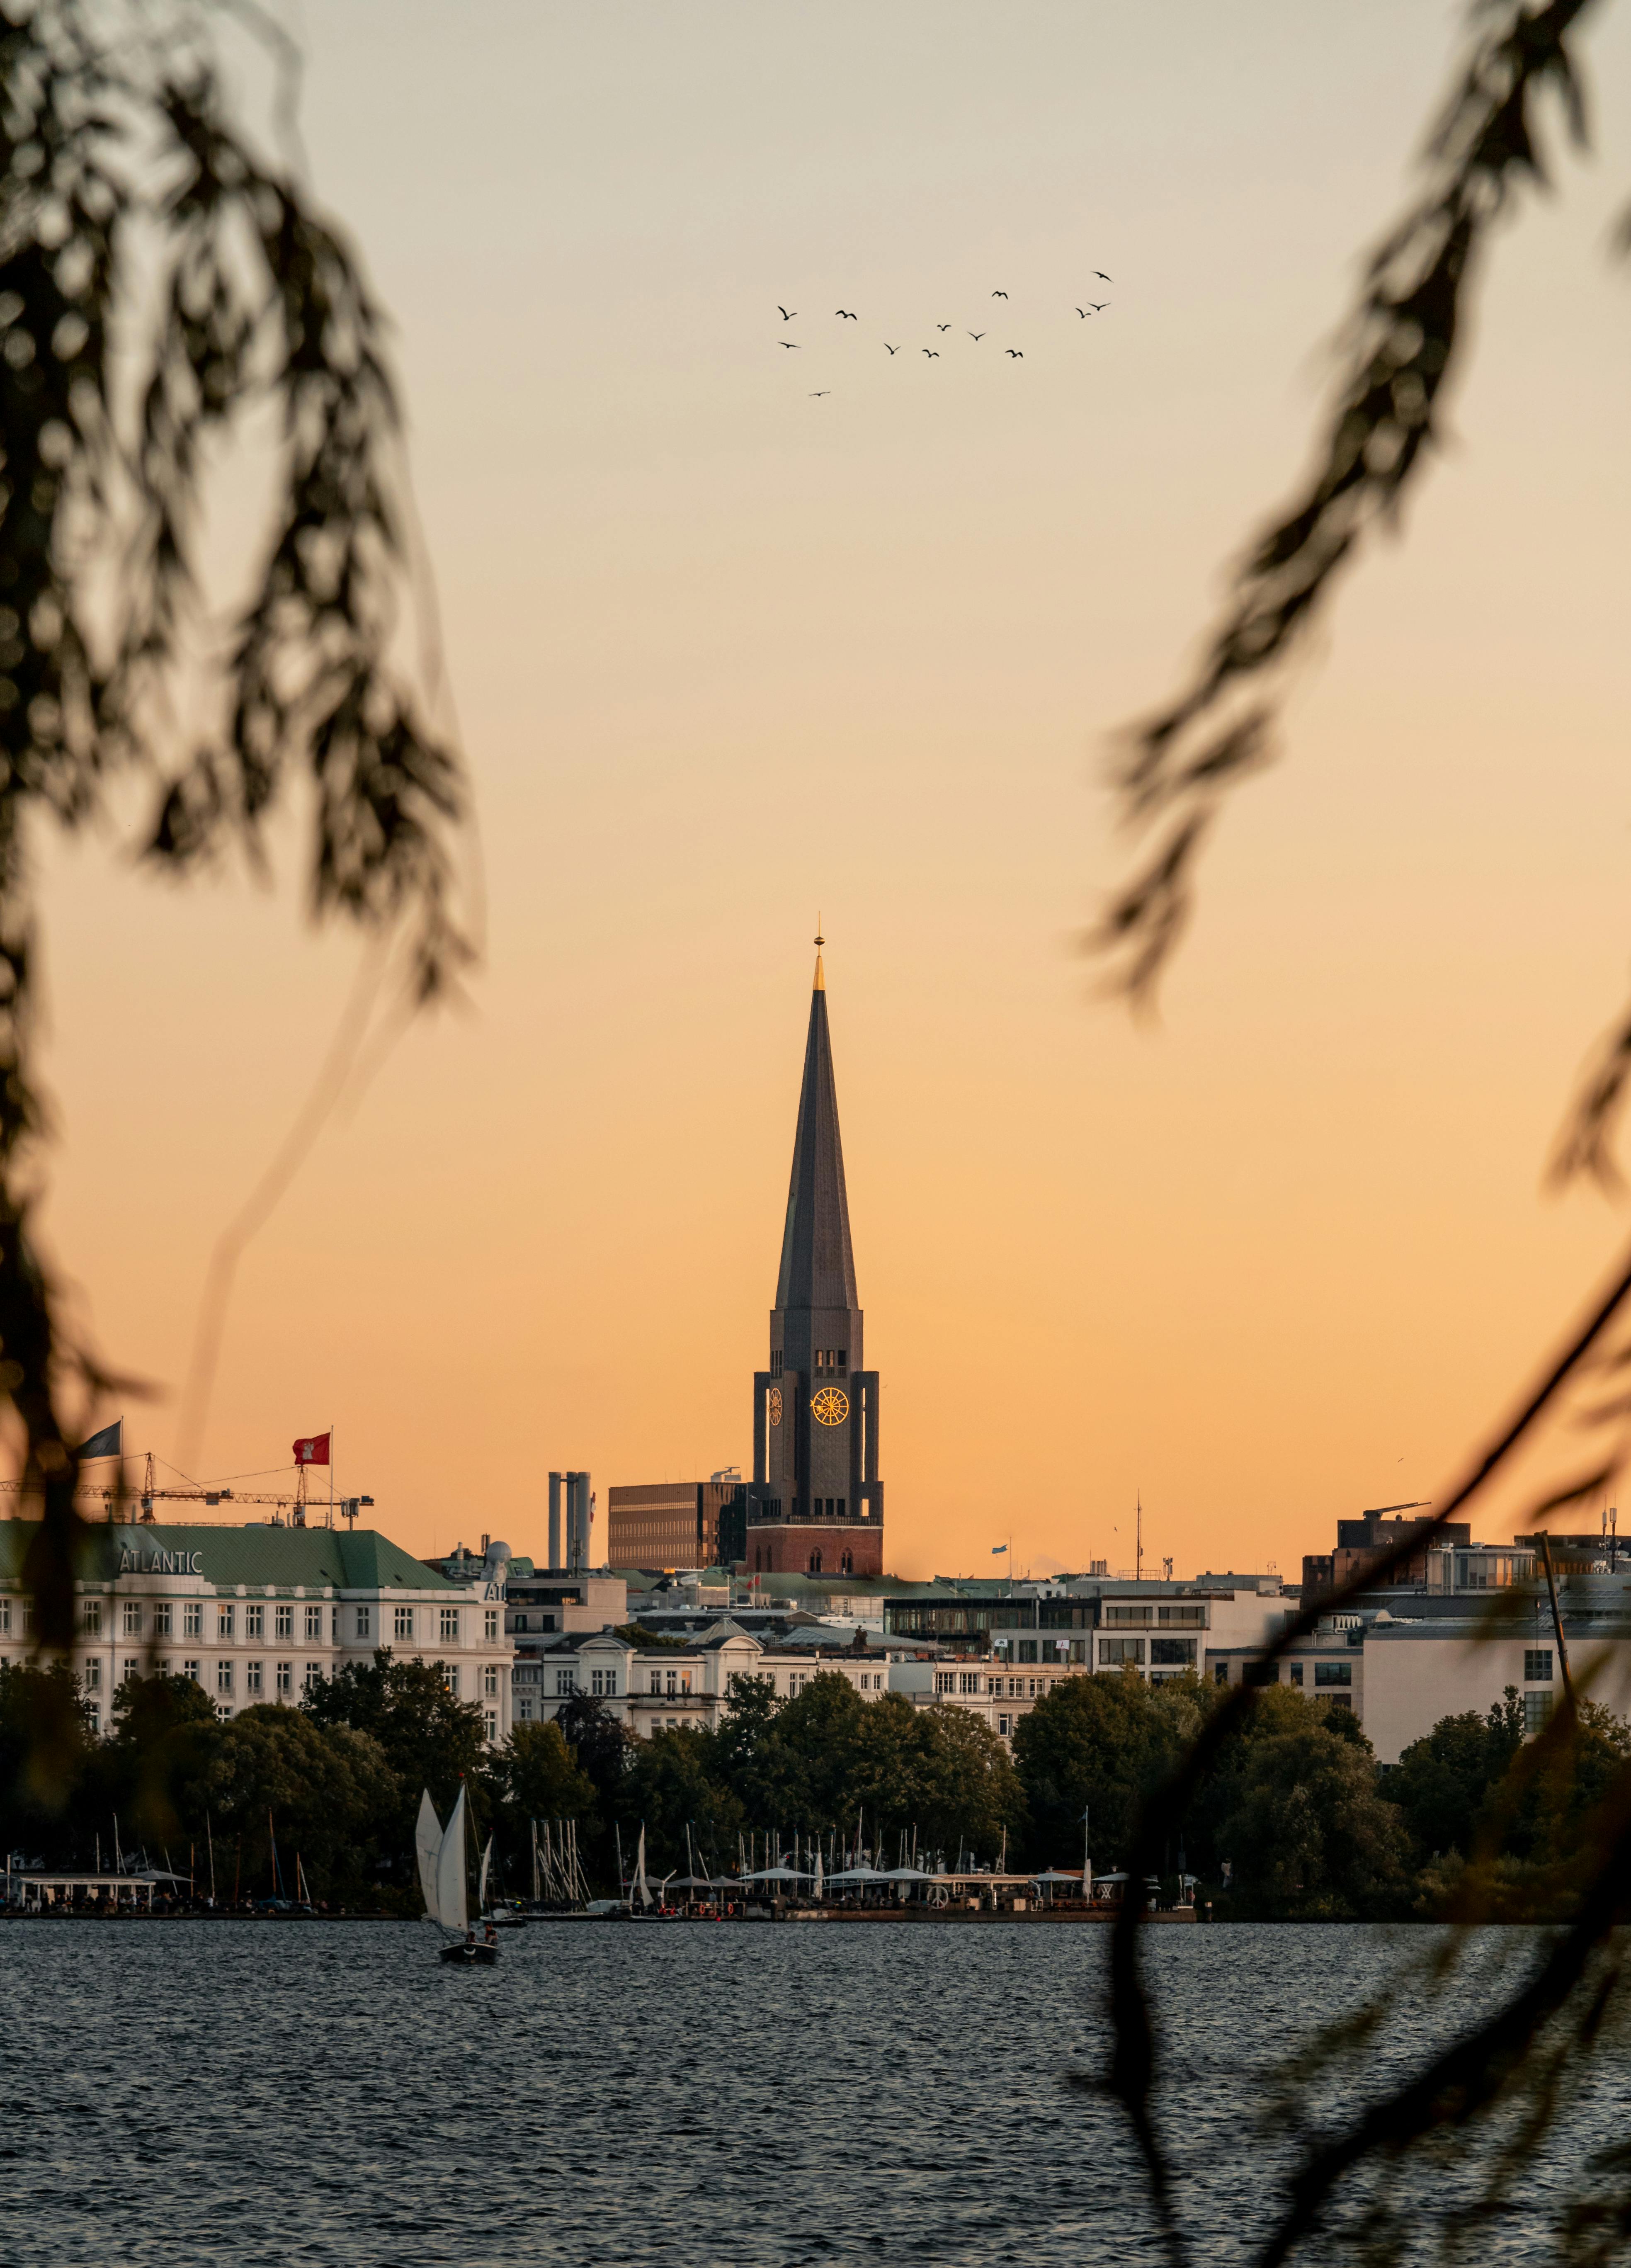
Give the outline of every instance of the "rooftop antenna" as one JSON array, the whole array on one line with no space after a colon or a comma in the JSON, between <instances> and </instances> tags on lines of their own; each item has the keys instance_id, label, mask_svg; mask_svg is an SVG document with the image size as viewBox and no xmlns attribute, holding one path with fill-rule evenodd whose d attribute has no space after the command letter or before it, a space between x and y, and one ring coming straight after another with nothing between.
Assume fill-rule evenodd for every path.
<instances>
[{"instance_id":1,"label":"rooftop antenna","mask_svg":"<svg viewBox=\"0 0 1631 2268\"><path fill-rule=\"evenodd\" d=\"M1140 1491L1136 1498L1135 1535L1135 1580L1142 1580L1142 1495Z\"/></svg>"}]
</instances>

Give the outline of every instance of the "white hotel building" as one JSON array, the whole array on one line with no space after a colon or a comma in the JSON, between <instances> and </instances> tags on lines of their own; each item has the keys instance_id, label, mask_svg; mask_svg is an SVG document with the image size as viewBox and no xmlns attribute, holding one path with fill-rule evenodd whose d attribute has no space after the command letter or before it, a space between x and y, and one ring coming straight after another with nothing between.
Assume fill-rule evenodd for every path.
<instances>
[{"instance_id":1,"label":"white hotel building","mask_svg":"<svg viewBox=\"0 0 1631 2268\"><path fill-rule=\"evenodd\" d=\"M210 1694L222 1718L265 1703L293 1705L308 1684L386 1646L396 1657L435 1663L455 1697L481 1705L488 1740L501 1740L511 1731L512 1645L505 1632L501 1568L456 1584L376 1532L262 1524L238 1527L109 1523L92 1528L76 1592L76 1635L71 1660L97 1730L108 1727L114 1695L127 1678L155 1672L191 1678ZM0 1663L26 1660L33 1648L33 1609L21 1578L36 1521L0 1521Z\"/></svg>"}]
</instances>

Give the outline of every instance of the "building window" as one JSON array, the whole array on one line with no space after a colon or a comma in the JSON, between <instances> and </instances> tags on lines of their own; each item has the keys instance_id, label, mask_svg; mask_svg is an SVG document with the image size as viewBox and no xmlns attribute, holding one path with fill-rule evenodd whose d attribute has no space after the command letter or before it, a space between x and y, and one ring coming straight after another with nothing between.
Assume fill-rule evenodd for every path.
<instances>
[{"instance_id":1,"label":"building window","mask_svg":"<svg viewBox=\"0 0 1631 2268\"><path fill-rule=\"evenodd\" d=\"M1142 1665L1144 1658L1144 1640L1141 1638L1101 1638L1098 1642L1098 1660L1101 1667L1113 1666L1119 1667L1128 1663ZM1035 1647L1032 1644L1028 1655L1022 1646L1019 1659L1036 1659Z\"/></svg>"},{"instance_id":2,"label":"building window","mask_svg":"<svg viewBox=\"0 0 1631 2268\"><path fill-rule=\"evenodd\" d=\"M440 1638L444 1641L457 1641L459 1635L459 1611L456 1608L444 1607L440 1610Z\"/></svg>"},{"instance_id":3,"label":"building window","mask_svg":"<svg viewBox=\"0 0 1631 2268\"><path fill-rule=\"evenodd\" d=\"M487 1609L484 1614L484 1634L487 1640L496 1640L499 1636L499 1610L496 1609ZM518 1626L525 1628L524 1619Z\"/></svg>"},{"instance_id":4,"label":"building window","mask_svg":"<svg viewBox=\"0 0 1631 2268\"><path fill-rule=\"evenodd\" d=\"M483 1684L484 1695L488 1697L496 1697L499 1693L499 1671L497 1664L489 1664L483 1669ZM609 1670L606 1673L607 1693L614 1693L616 1689L615 1670Z\"/></svg>"},{"instance_id":5,"label":"building window","mask_svg":"<svg viewBox=\"0 0 1631 2268\"><path fill-rule=\"evenodd\" d=\"M279 1603L275 1609L276 1637L280 1639L292 1638L293 1634L293 1607L287 1603Z\"/></svg>"},{"instance_id":6,"label":"building window","mask_svg":"<svg viewBox=\"0 0 1631 2268\"><path fill-rule=\"evenodd\" d=\"M258 1660L246 1662L246 1690L248 1695L259 1697L263 1691L262 1664Z\"/></svg>"},{"instance_id":7,"label":"building window","mask_svg":"<svg viewBox=\"0 0 1631 2268\"><path fill-rule=\"evenodd\" d=\"M292 1691L293 1672L292 1663L289 1661L279 1661L276 1667L276 1691L280 1699L287 1698Z\"/></svg>"},{"instance_id":8,"label":"building window","mask_svg":"<svg viewBox=\"0 0 1631 2268\"><path fill-rule=\"evenodd\" d=\"M196 1660L183 1660L182 1677L195 1683L199 1682L200 1662Z\"/></svg>"},{"instance_id":9,"label":"building window","mask_svg":"<svg viewBox=\"0 0 1631 2268\"><path fill-rule=\"evenodd\" d=\"M9 1597L0 1596L0 1636L10 1637L11 1631L11 1602Z\"/></svg>"},{"instance_id":10,"label":"building window","mask_svg":"<svg viewBox=\"0 0 1631 2268\"><path fill-rule=\"evenodd\" d=\"M1010 1734L1010 1718L1005 1714L1000 1714L998 1718L998 1727L999 1735L1006 1740Z\"/></svg>"},{"instance_id":11,"label":"building window","mask_svg":"<svg viewBox=\"0 0 1631 2268\"><path fill-rule=\"evenodd\" d=\"M233 1689L233 1667L231 1659L223 1659L217 1663L217 1686L218 1694L230 1697Z\"/></svg>"},{"instance_id":12,"label":"building window","mask_svg":"<svg viewBox=\"0 0 1631 2268\"><path fill-rule=\"evenodd\" d=\"M1350 1688L1353 1681L1352 1665L1348 1662L1319 1661L1315 1664L1314 1683L1316 1688Z\"/></svg>"},{"instance_id":13,"label":"building window","mask_svg":"<svg viewBox=\"0 0 1631 2268\"><path fill-rule=\"evenodd\" d=\"M1300 1689L1304 1683L1304 1664L1299 1661L1293 1661L1289 1666L1288 1673L1290 1684Z\"/></svg>"},{"instance_id":14,"label":"building window","mask_svg":"<svg viewBox=\"0 0 1631 2268\"><path fill-rule=\"evenodd\" d=\"M1550 1683L1553 1677L1553 1654L1550 1647L1525 1650L1524 1676L1525 1683Z\"/></svg>"},{"instance_id":15,"label":"building window","mask_svg":"<svg viewBox=\"0 0 1631 2268\"><path fill-rule=\"evenodd\" d=\"M1035 1663L1039 1657L1039 1642L1032 1640L1020 1640L1018 1646L1016 1657L1019 1661ZM1124 1656L1120 1658L1142 1660L1142 1648L1140 1641L1138 1653L1132 1656Z\"/></svg>"},{"instance_id":16,"label":"building window","mask_svg":"<svg viewBox=\"0 0 1631 2268\"><path fill-rule=\"evenodd\" d=\"M250 1639L261 1639L265 1634L265 1615L264 1605L258 1603L250 1603L246 1606L245 1636Z\"/></svg>"},{"instance_id":17,"label":"building window","mask_svg":"<svg viewBox=\"0 0 1631 2268\"><path fill-rule=\"evenodd\" d=\"M591 1673L591 1690L592 1697L599 1697L603 1693L603 1671L595 1668Z\"/></svg>"},{"instance_id":18,"label":"building window","mask_svg":"<svg viewBox=\"0 0 1631 2268\"><path fill-rule=\"evenodd\" d=\"M156 1638L171 1636L173 1631L173 1608L169 1602L157 1602L153 1607L153 1633Z\"/></svg>"},{"instance_id":19,"label":"building window","mask_svg":"<svg viewBox=\"0 0 1631 2268\"><path fill-rule=\"evenodd\" d=\"M127 1658L124 1662L122 1675L123 1682L128 1683L136 1679L139 1674L139 1663L136 1659Z\"/></svg>"},{"instance_id":20,"label":"building window","mask_svg":"<svg viewBox=\"0 0 1631 2268\"><path fill-rule=\"evenodd\" d=\"M937 1693L951 1694L955 1689L955 1673L943 1672L936 1672L935 1676L935 1690Z\"/></svg>"},{"instance_id":21,"label":"building window","mask_svg":"<svg viewBox=\"0 0 1631 2268\"><path fill-rule=\"evenodd\" d=\"M92 1701L87 1706L87 1714L89 1721L89 1730L93 1737L99 1737L100 1733L100 1710L99 1704Z\"/></svg>"},{"instance_id":22,"label":"building window","mask_svg":"<svg viewBox=\"0 0 1631 2268\"><path fill-rule=\"evenodd\" d=\"M575 1670L570 1668L556 1668L555 1679L555 1690L557 1697L571 1696L576 1690L576 1680ZM653 1680L653 1690L658 1690L659 1680L654 1672Z\"/></svg>"},{"instance_id":23,"label":"building window","mask_svg":"<svg viewBox=\"0 0 1631 2268\"><path fill-rule=\"evenodd\" d=\"M1228 1661L1221 1660L1215 1663L1213 1672L1214 1681L1216 1685L1226 1686L1230 1683Z\"/></svg>"},{"instance_id":24,"label":"building window","mask_svg":"<svg viewBox=\"0 0 1631 2268\"><path fill-rule=\"evenodd\" d=\"M183 1609L183 1636L192 1638L202 1638L203 1630L203 1609L202 1602L185 1602Z\"/></svg>"},{"instance_id":25,"label":"building window","mask_svg":"<svg viewBox=\"0 0 1631 2268\"><path fill-rule=\"evenodd\" d=\"M808 1571L811 1574L819 1574L822 1571L822 1556L819 1549L810 1553Z\"/></svg>"},{"instance_id":26,"label":"building window","mask_svg":"<svg viewBox=\"0 0 1631 2268\"><path fill-rule=\"evenodd\" d=\"M83 1626L85 1636L99 1636L101 1631L102 1622L101 1602L98 1600L88 1600L84 1603L83 1615Z\"/></svg>"},{"instance_id":27,"label":"building window","mask_svg":"<svg viewBox=\"0 0 1631 2268\"><path fill-rule=\"evenodd\" d=\"M498 1735L498 1719L496 1712L487 1712L483 1716L485 1736L489 1742L496 1742Z\"/></svg>"},{"instance_id":28,"label":"building window","mask_svg":"<svg viewBox=\"0 0 1631 2268\"><path fill-rule=\"evenodd\" d=\"M235 1633L235 1609L231 1604L224 1604L217 1607L217 1640L231 1640Z\"/></svg>"},{"instance_id":29,"label":"building window","mask_svg":"<svg viewBox=\"0 0 1631 2268\"><path fill-rule=\"evenodd\" d=\"M331 1609L331 1639L337 1644L341 1636L341 1609L336 1606Z\"/></svg>"},{"instance_id":30,"label":"building window","mask_svg":"<svg viewBox=\"0 0 1631 2268\"><path fill-rule=\"evenodd\" d=\"M356 1634L358 1638L367 1638L371 1635L371 1611L368 1605L359 1605L356 1609Z\"/></svg>"},{"instance_id":31,"label":"building window","mask_svg":"<svg viewBox=\"0 0 1631 2268\"><path fill-rule=\"evenodd\" d=\"M322 1634L322 1607L307 1604L305 1613L305 1635L307 1640L320 1640Z\"/></svg>"},{"instance_id":32,"label":"building window","mask_svg":"<svg viewBox=\"0 0 1631 2268\"><path fill-rule=\"evenodd\" d=\"M1525 1692L1524 1696L1524 1732L1526 1737L1534 1737L1543 1730L1553 1711L1554 1697L1550 1690Z\"/></svg>"},{"instance_id":33,"label":"building window","mask_svg":"<svg viewBox=\"0 0 1631 2268\"><path fill-rule=\"evenodd\" d=\"M533 1722L533 1704L530 1697L523 1697L518 1703L518 1716L521 1722Z\"/></svg>"},{"instance_id":34,"label":"building window","mask_svg":"<svg viewBox=\"0 0 1631 2268\"><path fill-rule=\"evenodd\" d=\"M323 1674L321 1663L308 1661L305 1666L305 1674L303 1683L304 1690L311 1691L321 1682Z\"/></svg>"},{"instance_id":35,"label":"building window","mask_svg":"<svg viewBox=\"0 0 1631 2268\"><path fill-rule=\"evenodd\" d=\"M122 1630L125 1636L136 1636L140 1634L142 1627L142 1608L140 1601L128 1600L123 1602L122 1612Z\"/></svg>"},{"instance_id":36,"label":"building window","mask_svg":"<svg viewBox=\"0 0 1631 2268\"><path fill-rule=\"evenodd\" d=\"M101 1665L99 1659L92 1657L85 1664L83 1675L83 1683L85 1690L92 1692L100 1691Z\"/></svg>"},{"instance_id":37,"label":"building window","mask_svg":"<svg viewBox=\"0 0 1631 2268\"><path fill-rule=\"evenodd\" d=\"M34 1607L33 1600L29 1598L23 1601L22 1612L22 1630L25 1636L32 1635L34 1626Z\"/></svg>"},{"instance_id":38,"label":"building window","mask_svg":"<svg viewBox=\"0 0 1631 2268\"><path fill-rule=\"evenodd\" d=\"M977 1693L979 1690L980 1681L978 1674L959 1673L959 1690L963 1695Z\"/></svg>"},{"instance_id":39,"label":"building window","mask_svg":"<svg viewBox=\"0 0 1631 2268\"><path fill-rule=\"evenodd\" d=\"M399 1639L411 1639L414 1636L414 1610L412 1607L398 1606L394 1609L393 1630L395 1638Z\"/></svg>"},{"instance_id":40,"label":"building window","mask_svg":"<svg viewBox=\"0 0 1631 2268\"><path fill-rule=\"evenodd\" d=\"M668 1696L672 1697L676 1694L678 1688L677 1672L671 1668L666 1674L666 1688Z\"/></svg>"},{"instance_id":41,"label":"building window","mask_svg":"<svg viewBox=\"0 0 1631 2268\"><path fill-rule=\"evenodd\" d=\"M458 1666L437 1663L444 1690L452 1697L458 1698L459 1695L460 1674Z\"/></svg>"},{"instance_id":42,"label":"building window","mask_svg":"<svg viewBox=\"0 0 1631 2268\"><path fill-rule=\"evenodd\" d=\"M783 1351L780 1349L773 1349L770 1357L770 1377L780 1380L783 1374Z\"/></svg>"}]
</instances>

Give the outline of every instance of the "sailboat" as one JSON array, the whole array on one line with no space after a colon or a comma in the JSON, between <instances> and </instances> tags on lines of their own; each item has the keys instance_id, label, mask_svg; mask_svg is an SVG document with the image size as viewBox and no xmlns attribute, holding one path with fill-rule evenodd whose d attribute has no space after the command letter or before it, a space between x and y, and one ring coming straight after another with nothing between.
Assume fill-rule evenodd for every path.
<instances>
[{"instance_id":1,"label":"sailboat","mask_svg":"<svg viewBox=\"0 0 1631 2268\"><path fill-rule=\"evenodd\" d=\"M440 1949L443 1962L495 1964L499 1955L496 1944L477 1944L468 1925L468 1884L465 1848L467 1818L465 1790L462 1786L444 1831L439 1822L427 1790L423 1792L415 1829L415 1847L421 1886L428 1917L452 1940Z\"/></svg>"}]
</instances>

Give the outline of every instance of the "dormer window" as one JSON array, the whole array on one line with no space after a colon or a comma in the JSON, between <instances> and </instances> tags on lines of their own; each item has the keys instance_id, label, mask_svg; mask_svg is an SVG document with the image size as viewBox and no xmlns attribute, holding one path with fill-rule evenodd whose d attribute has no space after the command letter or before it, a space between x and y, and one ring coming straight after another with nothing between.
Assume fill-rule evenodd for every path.
<instances>
[{"instance_id":1,"label":"dormer window","mask_svg":"<svg viewBox=\"0 0 1631 2268\"><path fill-rule=\"evenodd\" d=\"M770 1374L773 1379L781 1379L783 1372L783 1352L782 1349L772 1349L770 1359Z\"/></svg>"}]
</instances>

